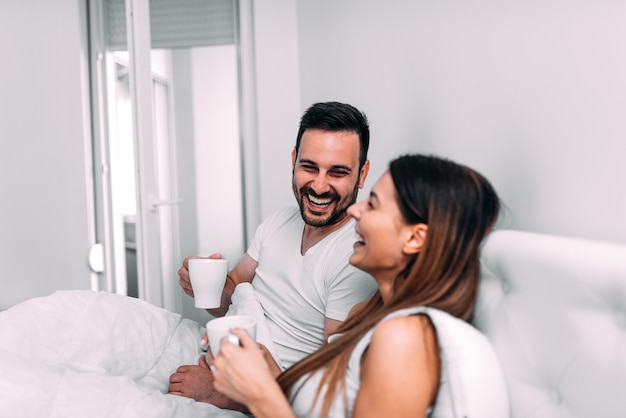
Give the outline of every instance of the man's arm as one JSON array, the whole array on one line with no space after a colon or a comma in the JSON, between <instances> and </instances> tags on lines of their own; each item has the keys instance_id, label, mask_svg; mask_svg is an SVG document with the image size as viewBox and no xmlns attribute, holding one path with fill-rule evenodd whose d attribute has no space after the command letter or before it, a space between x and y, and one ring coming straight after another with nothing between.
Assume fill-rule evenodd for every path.
<instances>
[{"instance_id":1,"label":"man's arm","mask_svg":"<svg viewBox=\"0 0 626 418\"><path fill-rule=\"evenodd\" d=\"M227 277L222 294L220 307L216 309L207 309L208 312L215 316L224 316L226 313L231 303L232 296L237 285L246 282L252 282L255 275L255 270L259 263L246 254L244 255L239 262L231 272L227 274Z\"/></svg>"},{"instance_id":2,"label":"man's arm","mask_svg":"<svg viewBox=\"0 0 626 418\"><path fill-rule=\"evenodd\" d=\"M326 317L325 319L324 340L326 340L329 335L333 334L338 327L342 322L342 321L337 320ZM365 305L366 301L363 301L353 306L348 315L348 317L350 316L364 305Z\"/></svg>"},{"instance_id":3,"label":"man's arm","mask_svg":"<svg viewBox=\"0 0 626 418\"><path fill-rule=\"evenodd\" d=\"M334 333L337 328L337 327L343 322L338 320L332 319L326 317L325 319L324 330L324 340L326 341L327 337L333 333Z\"/></svg>"},{"instance_id":4,"label":"man's arm","mask_svg":"<svg viewBox=\"0 0 626 418\"><path fill-rule=\"evenodd\" d=\"M190 365L180 366L175 373L170 376L170 383L168 393L180 396L191 398L199 402L203 402L211 404L223 409L230 409L244 412L248 412L245 406L231 399L214 388L214 377L211 371L204 355L199 358L199 365Z\"/></svg>"},{"instance_id":5,"label":"man's arm","mask_svg":"<svg viewBox=\"0 0 626 418\"><path fill-rule=\"evenodd\" d=\"M170 376L169 393L192 398L200 402L210 403L224 409L233 409L241 411L246 411L245 407L215 390L213 383L213 374L206 362L205 357L201 355L198 365L187 365L179 367L176 372ZM233 270L229 273L222 293L221 304L220 308L207 310L215 316L224 316L228 309L235 288L237 284L253 280L258 263L249 256L245 254ZM189 257L184 261L183 266L179 271L180 283L187 294L193 297L193 291L191 287L187 265ZM220 254L212 254L210 258L221 258ZM268 351L266 357L272 358Z\"/></svg>"},{"instance_id":6,"label":"man's arm","mask_svg":"<svg viewBox=\"0 0 626 418\"><path fill-rule=\"evenodd\" d=\"M244 255L235 267L227 276L225 284L222 292L220 308L208 309L208 312L215 316L224 316L226 313L231 302L231 299L237 284L246 282L250 282L253 280L258 263L248 255ZM188 261L193 258L200 258L199 257L187 257L183 262L183 266L178 270L179 278L179 283L187 295L193 297L194 295L189 275L188 265ZM215 253L208 258L221 258L220 253Z\"/></svg>"}]
</instances>

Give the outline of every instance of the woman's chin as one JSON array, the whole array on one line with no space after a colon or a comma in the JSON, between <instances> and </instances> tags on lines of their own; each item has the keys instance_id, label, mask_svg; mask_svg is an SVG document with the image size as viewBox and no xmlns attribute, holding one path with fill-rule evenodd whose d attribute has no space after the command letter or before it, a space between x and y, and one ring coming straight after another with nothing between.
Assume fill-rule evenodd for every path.
<instances>
[{"instance_id":1,"label":"woman's chin","mask_svg":"<svg viewBox=\"0 0 626 418\"><path fill-rule=\"evenodd\" d=\"M355 267L359 268L358 263L359 265L359 259L358 255L353 252L349 259L349 263Z\"/></svg>"},{"instance_id":2,"label":"woman's chin","mask_svg":"<svg viewBox=\"0 0 626 418\"><path fill-rule=\"evenodd\" d=\"M349 261L351 265L362 270L367 271L363 262L363 257L357 252L359 251L355 251L350 258Z\"/></svg>"}]
</instances>

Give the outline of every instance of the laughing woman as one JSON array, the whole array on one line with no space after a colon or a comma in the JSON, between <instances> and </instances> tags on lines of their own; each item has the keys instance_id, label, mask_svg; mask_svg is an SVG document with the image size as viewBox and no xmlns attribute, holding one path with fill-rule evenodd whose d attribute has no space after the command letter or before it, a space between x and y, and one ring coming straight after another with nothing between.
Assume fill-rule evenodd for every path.
<instances>
[{"instance_id":1,"label":"laughing woman","mask_svg":"<svg viewBox=\"0 0 626 418\"><path fill-rule=\"evenodd\" d=\"M480 274L480 244L497 220L500 204L494 189L484 177L470 168L436 157L420 155L406 155L393 160L366 200L350 206L348 212L356 221L356 241L350 263L371 274L378 283L379 291L368 301L355 307L348 318L319 350L276 377L272 375L257 345L242 330L233 330L241 339L241 347L223 342L222 353L214 362L216 389L247 405L254 417L397 417L458 416L462 407L455 388L454 365L449 361L453 351L476 345L459 342L450 348L444 330L453 328L455 336L479 334L466 322L471 318L476 300ZM506 416L508 411L487 411L479 412L484 416ZM473 395L465 395L462 401L471 405Z\"/></svg>"}]
</instances>

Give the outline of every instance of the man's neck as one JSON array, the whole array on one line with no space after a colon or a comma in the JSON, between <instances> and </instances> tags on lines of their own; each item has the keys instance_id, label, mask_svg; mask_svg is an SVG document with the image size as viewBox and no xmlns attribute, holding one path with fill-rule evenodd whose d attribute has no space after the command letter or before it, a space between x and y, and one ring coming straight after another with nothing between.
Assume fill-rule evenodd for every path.
<instances>
[{"instance_id":1,"label":"man's neck","mask_svg":"<svg viewBox=\"0 0 626 418\"><path fill-rule=\"evenodd\" d=\"M321 227L317 227L305 224L303 233L302 237L301 248L301 254L304 255L311 248L327 236L333 232L339 229L343 226L350 220L350 216L345 216L344 218L334 224Z\"/></svg>"}]
</instances>

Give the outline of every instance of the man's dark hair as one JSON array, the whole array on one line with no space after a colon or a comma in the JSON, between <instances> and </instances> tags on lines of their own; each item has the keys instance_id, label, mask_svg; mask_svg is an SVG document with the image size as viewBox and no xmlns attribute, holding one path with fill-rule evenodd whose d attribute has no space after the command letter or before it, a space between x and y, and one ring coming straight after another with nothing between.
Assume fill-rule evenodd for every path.
<instances>
[{"instance_id":1,"label":"man's dark hair","mask_svg":"<svg viewBox=\"0 0 626 418\"><path fill-rule=\"evenodd\" d=\"M329 131L344 131L353 132L358 135L360 144L359 169L362 168L366 161L369 148L369 124L366 115L351 105L337 102L325 102L314 104L306 110L301 119L295 147L298 154L303 133L307 129L317 129Z\"/></svg>"}]
</instances>

